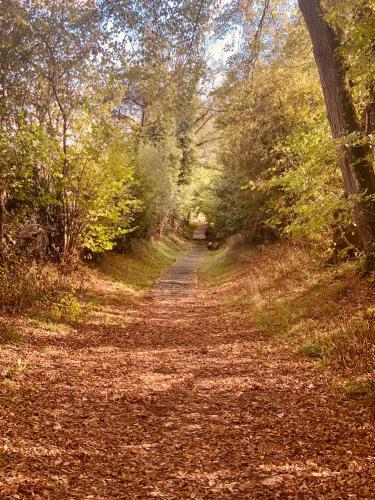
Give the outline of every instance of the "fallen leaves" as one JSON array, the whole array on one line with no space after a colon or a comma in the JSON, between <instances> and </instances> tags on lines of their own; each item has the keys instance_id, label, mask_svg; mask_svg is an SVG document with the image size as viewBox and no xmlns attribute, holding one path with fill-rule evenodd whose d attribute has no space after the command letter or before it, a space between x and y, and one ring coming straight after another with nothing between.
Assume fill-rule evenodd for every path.
<instances>
[{"instance_id":1,"label":"fallen leaves","mask_svg":"<svg viewBox=\"0 0 375 500\"><path fill-rule=\"evenodd\" d=\"M273 487L279 485L283 482L283 476L279 476L275 475L276 476L272 476L261 481L262 484L266 486L271 486Z\"/></svg>"},{"instance_id":2,"label":"fallen leaves","mask_svg":"<svg viewBox=\"0 0 375 500\"><path fill-rule=\"evenodd\" d=\"M264 340L246 320L218 315L214 296L202 292L196 297L190 294L170 297L164 291L159 298L132 306L131 315L119 306L115 313L126 325L126 335L122 335L121 327L105 320L105 314L100 311L74 333L48 336L35 330L23 347L22 356L28 367L15 378L12 388L1 385L2 402L0 409L2 475L0 479L1 498L80 499L212 498L235 499L304 498L331 499L354 498L370 499L375 489L374 423L372 411L331 390L323 374L315 370L310 363L290 356L276 344ZM17 362L19 352L1 351L4 365Z\"/></svg>"}]
</instances>

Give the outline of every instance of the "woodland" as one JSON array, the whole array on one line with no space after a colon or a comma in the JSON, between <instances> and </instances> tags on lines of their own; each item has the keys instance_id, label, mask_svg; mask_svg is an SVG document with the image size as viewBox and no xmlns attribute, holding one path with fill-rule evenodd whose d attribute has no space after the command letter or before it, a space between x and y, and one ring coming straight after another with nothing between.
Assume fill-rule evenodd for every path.
<instances>
[{"instance_id":1,"label":"woodland","mask_svg":"<svg viewBox=\"0 0 375 500\"><path fill-rule=\"evenodd\" d=\"M375 486L373 409L375 394L375 0L35 0L0 0L0 319L1 419L0 498L372 498ZM171 283L177 278L166 269L187 254L186 283L197 283L196 299L152 297L155 280L164 272ZM203 221L212 250L191 244L193 230Z\"/></svg>"},{"instance_id":2,"label":"woodland","mask_svg":"<svg viewBox=\"0 0 375 500\"><path fill-rule=\"evenodd\" d=\"M133 241L179 231L194 213L203 212L214 228L215 237L222 238L241 232L259 240L284 237L305 239L338 259L346 254L365 259L365 265L372 269L375 179L373 169L374 96L373 75L374 10L371 1L334 1L325 3L300 1L299 7L292 2L170 2L54 2L2 2L1 21L1 249L3 273L18 271L26 261L62 263L68 267L81 258L89 258L106 251L126 249ZM207 52L222 39L222 66L211 64Z\"/></svg>"}]
</instances>

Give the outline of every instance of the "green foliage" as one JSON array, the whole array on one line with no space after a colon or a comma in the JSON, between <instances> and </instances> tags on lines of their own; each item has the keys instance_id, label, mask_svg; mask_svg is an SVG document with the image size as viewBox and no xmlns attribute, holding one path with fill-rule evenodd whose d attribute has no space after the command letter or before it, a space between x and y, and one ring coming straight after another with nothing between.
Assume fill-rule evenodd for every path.
<instances>
[{"instance_id":1,"label":"green foliage","mask_svg":"<svg viewBox=\"0 0 375 500\"><path fill-rule=\"evenodd\" d=\"M257 243L282 235L297 239L308 239L326 248L327 254L335 248L335 241L339 234L345 233L353 220L353 199L345 199L341 175L338 165L337 145L332 141L318 75L312 55L307 32L298 19L284 19L282 32L269 31L269 35L274 42L271 52L267 52L267 60L261 59L254 66L249 76L243 77L238 68L228 74L226 82L216 92L217 105L222 111L216 121L216 126L222 133L221 149L218 156L222 172L205 194L208 219L214 224L217 236L221 237L241 232L246 234Z\"/></svg>"},{"instance_id":2,"label":"green foliage","mask_svg":"<svg viewBox=\"0 0 375 500\"><path fill-rule=\"evenodd\" d=\"M65 292L59 297L58 301L54 303L51 310L48 315L53 321L58 322L70 324L76 323L80 321L84 318L88 311L82 305L78 300L76 296L73 292L69 291L70 292Z\"/></svg>"},{"instance_id":3,"label":"green foliage","mask_svg":"<svg viewBox=\"0 0 375 500\"><path fill-rule=\"evenodd\" d=\"M314 123L310 124L311 130L298 130L287 137L283 144L276 146L276 150L281 157L264 175L266 181L260 185L260 189L266 192L277 193L270 197L267 204L271 217L266 221L269 225L282 233L296 237L305 237L318 242L324 240L328 246L332 237L333 227L339 224L338 218L339 214L344 224L351 220L352 204L350 200L344 200L342 182L338 174L337 163L338 161L336 151L332 144L324 118L320 116L324 126Z\"/></svg>"},{"instance_id":4,"label":"green foliage","mask_svg":"<svg viewBox=\"0 0 375 500\"><path fill-rule=\"evenodd\" d=\"M11 2L8 10L0 9L0 50L4 63L0 66L2 86L0 113L0 183L5 192L2 202L3 246L9 254L27 250L34 258L70 262L82 252L90 255L125 246L131 238L151 236L176 228L186 216L185 189L195 162L193 130L197 105L197 88L203 67L204 26L208 21L210 2L200 8L190 2L119 2L110 9L106 1L77 3L68 1L62 10L58 0L25 4L19 1ZM30 237L39 241L38 251L31 248ZM154 20L153 31L148 29L151 16Z\"/></svg>"},{"instance_id":5,"label":"green foliage","mask_svg":"<svg viewBox=\"0 0 375 500\"><path fill-rule=\"evenodd\" d=\"M77 177L70 176L69 182L71 187L75 179L76 184L72 192L77 196L72 198L72 203L75 207L79 204L81 216L79 236L83 247L93 253L111 250L115 244L134 229L133 223L134 215L140 208L140 201L134 198L131 192L134 186L134 161L133 144L131 138L119 125L104 114L107 120L99 125L91 128L88 122L81 121L77 130L78 144L76 149L72 154L85 161L85 166L80 161L76 167Z\"/></svg>"},{"instance_id":6,"label":"green foliage","mask_svg":"<svg viewBox=\"0 0 375 500\"><path fill-rule=\"evenodd\" d=\"M138 232L144 237L148 237L157 234L163 234L166 228L168 230L173 222L173 216L176 217L177 205L177 190L178 170L177 166L180 158L180 153L173 141L169 140L160 148L150 144L143 144L138 154L136 168L136 177L138 184L135 191L143 204L143 211L137 219Z\"/></svg>"},{"instance_id":7,"label":"green foliage","mask_svg":"<svg viewBox=\"0 0 375 500\"><path fill-rule=\"evenodd\" d=\"M339 29L343 40L340 48L340 52L345 59L352 88L359 109L363 110L374 82L374 50L373 41L375 38L375 5L373 0L357 0L349 2L346 0L329 0L328 4L329 8L328 21L337 29Z\"/></svg>"}]
</instances>

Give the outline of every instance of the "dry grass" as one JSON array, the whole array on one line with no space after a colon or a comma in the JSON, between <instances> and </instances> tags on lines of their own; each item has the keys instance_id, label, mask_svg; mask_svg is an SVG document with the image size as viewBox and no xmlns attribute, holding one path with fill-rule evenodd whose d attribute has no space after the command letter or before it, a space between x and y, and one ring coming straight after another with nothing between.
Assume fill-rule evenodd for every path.
<instances>
[{"instance_id":1,"label":"dry grass","mask_svg":"<svg viewBox=\"0 0 375 500\"><path fill-rule=\"evenodd\" d=\"M131 292L142 293L149 291L155 280L160 274L163 268L175 261L176 259L187 247L186 241L178 238L166 237L160 240L149 241L140 241L133 243L132 250L125 254L106 254L99 264L96 266L102 276L116 283Z\"/></svg>"},{"instance_id":2,"label":"dry grass","mask_svg":"<svg viewBox=\"0 0 375 500\"><path fill-rule=\"evenodd\" d=\"M108 321L116 307L128 308L135 304L150 288L162 270L177 258L189 246L186 241L173 238L165 238L161 240L148 242L138 242L131 251L126 254L109 253L102 258L100 262L90 266L81 264L68 274L61 267L54 265L31 264L21 260L12 263L1 269L0 310L0 353L8 349L22 350L29 337L42 331L43 335L54 335L63 332L73 333L78 325L83 324L94 314L105 315Z\"/></svg>"},{"instance_id":3,"label":"dry grass","mask_svg":"<svg viewBox=\"0 0 375 500\"><path fill-rule=\"evenodd\" d=\"M1 285L0 290L0 309L4 314L11 315L29 312L33 309L43 310L56 300L58 299L62 291L68 287L68 279L57 266L31 263L24 259L18 259L17 261L9 262L4 266L0 270Z\"/></svg>"},{"instance_id":4,"label":"dry grass","mask_svg":"<svg viewBox=\"0 0 375 500\"><path fill-rule=\"evenodd\" d=\"M321 365L334 370L342 387L351 395L372 392L374 388L375 354L375 277L364 278L360 276L354 265L347 263L337 267L324 267L315 253L305 245L297 246L286 242L255 249L230 245L224 249L209 255L200 271L201 279L210 285L219 286L224 314L246 317L255 322L263 334L277 337L285 341L296 353L316 359Z\"/></svg>"}]
</instances>

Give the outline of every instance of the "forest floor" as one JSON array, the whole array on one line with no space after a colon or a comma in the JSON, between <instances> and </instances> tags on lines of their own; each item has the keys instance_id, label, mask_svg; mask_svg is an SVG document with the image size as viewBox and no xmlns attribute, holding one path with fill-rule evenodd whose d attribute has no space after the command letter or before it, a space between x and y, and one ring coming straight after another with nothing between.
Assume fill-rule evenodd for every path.
<instances>
[{"instance_id":1,"label":"forest floor","mask_svg":"<svg viewBox=\"0 0 375 500\"><path fill-rule=\"evenodd\" d=\"M154 292L144 297L130 295L127 290L119 290L111 280L97 279L86 284L102 306L75 328L31 328L22 347L1 350L2 363L9 367L1 387L2 399L0 410L1 454L0 497L6 499L32 498L49 499L142 499L153 498L186 499L193 498L254 499L295 498L318 499L375 498L374 414L372 408L333 389L324 371L317 369L314 361L292 355L283 345L261 334L250 318L222 313L222 289L196 285L195 270L205 251L198 243L181 261L183 266L173 266L158 283Z\"/></svg>"}]
</instances>

